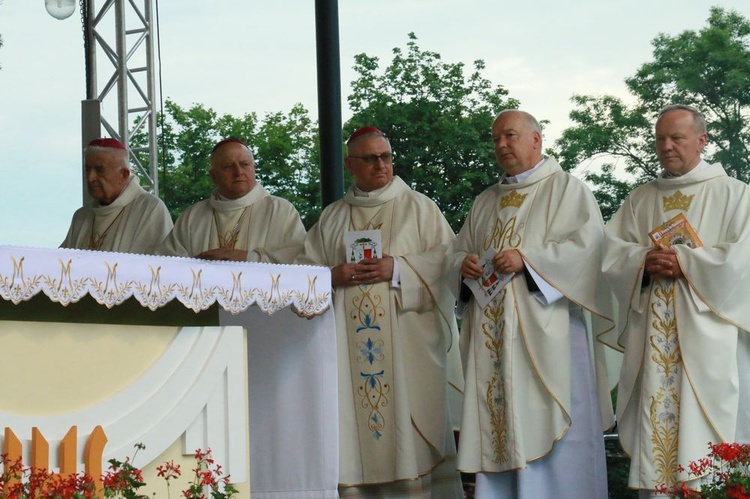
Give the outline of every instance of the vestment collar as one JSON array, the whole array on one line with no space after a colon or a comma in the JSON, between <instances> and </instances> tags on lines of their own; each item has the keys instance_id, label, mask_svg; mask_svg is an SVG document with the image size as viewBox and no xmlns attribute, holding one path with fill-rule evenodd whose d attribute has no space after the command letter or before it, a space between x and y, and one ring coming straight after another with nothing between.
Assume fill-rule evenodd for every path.
<instances>
[{"instance_id":1,"label":"vestment collar","mask_svg":"<svg viewBox=\"0 0 750 499\"><path fill-rule=\"evenodd\" d=\"M241 209L251 205L262 198L270 195L259 183L257 183L250 192L236 199L227 199L219 194L218 189L214 190L209 200L209 204L214 210L223 212Z\"/></svg>"},{"instance_id":2,"label":"vestment collar","mask_svg":"<svg viewBox=\"0 0 750 499\"><path fill-rule=\"evenodd\" d=\"M516 183L508 184L502 182L502 178L497 185L501 191L505 191L527 187L536 183L554 174L562 171L562 169L558 163L554 158L549 157L543 159L543 161L534 168L528 171L529 174L521 179ZM517 180L523 174L516 176Z\"/></svg>"},{"instance_id":3,"label":"vestment collar","mask_svg":"<svg viewBox=\"0 0 750 499\"><path fill-rule=\"evenodd\" d=\"M362 195L361 190L359 195L355 194L354 185L349 188L344 197L344 201L351 205L360 206L377 206L385 203L397 197L410 190L410 187L397 176L394 176L391 182L383 188Z\"/></svg>"},{"instance_id":4,"label":"vestment collar","mask_svg":"<svg viewBox=\"0 0 750 499\"><path fill-rule=\"evenodd\" d=\"M530 169L520 173L514 176L510 176L506 174L501 177L500 182L510 184L517 184L522 182L525 180L545 162L546 158L542 158L535 166Z\"/></svg>"},{"instance_id":5,"label":"vestment collar","mask_svg":"<svg viewBox=\"0 0 750 499\"><path fill-rule=\"evenodd\" d=\"M105 216L120 210L126 206L136 198L145 192L143 188L139 184L139 178L131 173L130 178L128 182L118 197L113 202L108 205L101 205L97 200L93 200L90 206L96 216Z\"/></svg>"},{"instance_id":6,"label":"vestment collar","mask_svg":"<svg viewBox=\"0 0 750 499\"><path fill-rule=\"evenodd\" d=\"M665 176L664 170L656 180L657 186L661 189L673 189L677 187L706 181L714 178L728 176L721 164L717 163L708 165L703 159L699 164L689 172L679 177Z\"/></svg>"}]
</instances>

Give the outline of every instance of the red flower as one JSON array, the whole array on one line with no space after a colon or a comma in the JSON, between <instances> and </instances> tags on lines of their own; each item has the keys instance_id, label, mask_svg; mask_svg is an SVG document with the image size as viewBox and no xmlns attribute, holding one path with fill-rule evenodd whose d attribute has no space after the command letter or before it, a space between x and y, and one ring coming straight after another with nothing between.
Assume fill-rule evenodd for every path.
<instances>
[{"instance_id":1,"label":"red flower","mask_svg":"<svg viewBox=\"0 0 750 499\"><path fill-rule=\"evenodd\" d=\"M161 465L157 466L158 477L161 477L168 481L172 479L180 477L181 475L180 465L175 465L173 460L164 463Z\"/></svg>"},{"instance_id":2,"label":"red flower","mask_svg":"<svg viewBox=\"0 0 750 499\"><path fill-rule=\"evenodd\" d=\"M738 484L728 486L727 491L727 496L734 499L744 499L748 498L747 492L743 486Z\"/></svg>"},{"instance_id":3,"label":"red flower","mask_svg":"<svg viewBox=\"0 0 750 499\"><path fill-rule=\"evenodd\" d=\"M671 495L675 497L696 499L707 498L717 498L750 499L750 445L746 445L734 443L723 443L717 444L709 443L710 452L708 457L688 463L687 470L681 466L677 468L680 473L687 472L689 481L698 478L703 478L700 491L690 491L684 482L670 487L663 486L657 487L657 492Z\"/></svg>"}]
</instances>

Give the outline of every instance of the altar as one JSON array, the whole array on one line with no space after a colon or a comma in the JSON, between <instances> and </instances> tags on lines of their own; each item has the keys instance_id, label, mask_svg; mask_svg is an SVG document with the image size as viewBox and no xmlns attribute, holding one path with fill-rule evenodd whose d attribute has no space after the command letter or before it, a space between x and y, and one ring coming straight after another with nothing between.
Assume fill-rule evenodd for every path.
<instances>
[{"instance_id":1,"label":"altar","mask_svg":"<svg viewBox=\"0 0 750 499\"><path fill-rule=\"evenodd\" d=\"M181 464L185 476L194 465L193 453L211 448L213 458L244 498L333 498L337 496L338 448L336 350L329 269L321 267L230 262L210 262L192 259L61 249L46 249L0 246L0 377L0 429L6 429L2 448L8 446L8 430L19 442L24 463L39 462L32 450L42 435L49 448L49 468L59 469L64 458L58 448L72 427L79 429L74 440L76 470L82 471L87 442L95 427L102 427L106 440L101 455L105 470L108 460L133 458L136 443L143 445L133 464L144 469L149 494L166 497L164 481L156 476L155 467L168 459ZM172 489L171 495L178 496L181 489Z\"/></svg>"}]
</instances>

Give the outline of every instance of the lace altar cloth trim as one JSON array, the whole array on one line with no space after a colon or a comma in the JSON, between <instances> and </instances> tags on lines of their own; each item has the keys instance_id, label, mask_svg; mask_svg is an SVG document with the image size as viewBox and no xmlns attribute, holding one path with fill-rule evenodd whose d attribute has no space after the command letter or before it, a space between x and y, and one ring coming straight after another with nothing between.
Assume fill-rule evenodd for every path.
<instances>
[{"instance_id":1,"label":"lace altar cloth trim","mask_svg":"<svg viewBox=\"0 0 750 499\"><path fill-rule=\"evenodd\" d=\"M68 249L45 249L0 245L0 298L18 304L42 292L51 300L65 306L77 302L87 294L108 308L121 304L132 296L143 306L153 311L174 299L178 300L187 308L197 312L208 308L215 303L234 314L240 313L252 305L256 305L269 315L290 306L299 316L312 317L327 311L331 304L330 270L324 267L292 265L280 265L245 262L211 262L197 259Z\"/></svg>"}]
</instances>

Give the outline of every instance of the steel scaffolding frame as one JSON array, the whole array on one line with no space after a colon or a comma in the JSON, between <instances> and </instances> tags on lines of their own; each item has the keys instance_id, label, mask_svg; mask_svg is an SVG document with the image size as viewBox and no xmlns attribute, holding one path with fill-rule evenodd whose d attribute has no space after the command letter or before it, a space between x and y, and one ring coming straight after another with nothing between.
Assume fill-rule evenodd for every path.
<instances>
[{"instance_id":1,"label":"steel scaffolding frame","mask_svg":"<svg viewBox=\"0 0 750 499\"><path fill-rule=\"evenodd\" d=\"M108 134L124 143L128 148L131 162L144 188L158 195L158 151L156 129L156 92L154 62L154 28L152 0L105 0L97 11L94 0L80 0L86 52L86 72L87 100L82 102L83 139L84 145L101 134L102 127ZM116 102L116 113L112 113L107 103ZM138 146L131 143L136 133L140 137ZM102 57L111 64L98 64Z\"/></svg>"}]
</instances>

